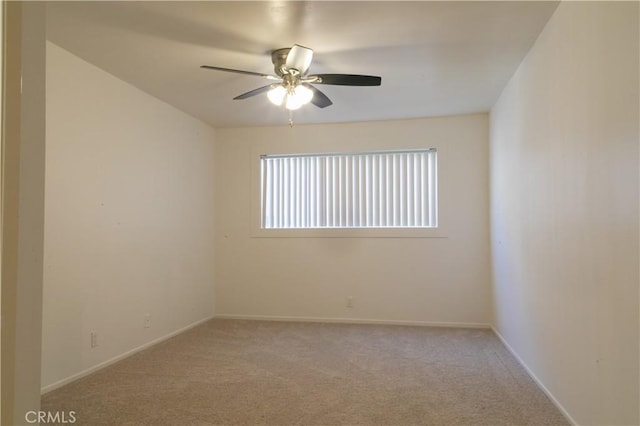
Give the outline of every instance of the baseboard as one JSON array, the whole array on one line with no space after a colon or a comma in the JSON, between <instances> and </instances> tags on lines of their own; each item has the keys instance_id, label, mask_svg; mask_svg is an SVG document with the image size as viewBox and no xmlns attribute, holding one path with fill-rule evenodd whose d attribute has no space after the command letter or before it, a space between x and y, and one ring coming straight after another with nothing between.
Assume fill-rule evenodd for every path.
<instances>
[{"instance_id":1,"label":"baseboard","mask_svg":"<svg viewBox=\"0 0 640 426\"><path fill-rule=\"evenodd\" d=\"M490 327L494 333L508 350L512 354L527 373L559 410L561 413L572 425L577 426L578 424L563 406L537 376L533 372L521 358L518 354L509 344L503 336L492 326Z\"/></svg>"},{"instance_id":2,"label":"baseboard","mask_svg":"<svg viewBox=\"0 0 640 426\"><path fill-rule=\"evenodd\" d=\"M297 322L341 323L348 324L366 324L389 325L419 326L432 327L470 328L483 328L490 329L492 325L483 323L444 322L418 321L394 320L367 319L359 318L341 318L319 317L283 316L253 315L218 314L213 317L219 319L253 320L270 321Z\"/></svg>"},{"instance_id":3,"label":"baseboard","mask_svg":"<svg viewBox=\"0 0 640 426\"><path fill-rule=\"evenodd\" d=\"M153 340L126 352L115 357L100 363L85 370L66 378L41 388L41 395L45 394L72 382L95 372L146 349L171 338L214 318L215 317L211 316L197 321L159 338Z\"/></svg>"}]
</instances>

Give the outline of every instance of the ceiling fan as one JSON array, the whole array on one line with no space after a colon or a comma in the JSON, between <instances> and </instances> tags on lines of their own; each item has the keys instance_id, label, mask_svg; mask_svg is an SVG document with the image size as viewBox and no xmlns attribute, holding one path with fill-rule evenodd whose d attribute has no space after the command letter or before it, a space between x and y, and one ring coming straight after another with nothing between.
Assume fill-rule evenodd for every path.
<instances>
[{"instance_id":1,"label":"ceiling fan","mask_svg":"<svg viewBox=\"0 0 640 426\"><path fill-rule=\"evenodd\" d=\"M206 65L202 65L201 68L262 77L275 82L242 94L233 98L237 100L244 99L266 92L270 101L279 106L284 104L286 109L294 110L309 102L321 109L332 105L332 101L312 84L321 84L351 86L381 86L381 77L376 76L345 74L323 74L307 75L313 56L313 50L299 45L295 45L290 48L283 48L272 51L271 56L276 76L272 75L248 71Z\"/></svg>"}]
</instances>

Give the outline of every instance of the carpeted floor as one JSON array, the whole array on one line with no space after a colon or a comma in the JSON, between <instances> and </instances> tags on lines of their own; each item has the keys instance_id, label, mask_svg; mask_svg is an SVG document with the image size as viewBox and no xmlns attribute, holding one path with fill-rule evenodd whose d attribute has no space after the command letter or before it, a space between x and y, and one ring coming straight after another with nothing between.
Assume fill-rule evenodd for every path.
<instances>
[{"instance_id":1,"label":"carpeted floor","mask_svg":"<svg viewBox=\"0 0 640 426\"><path fill-rule=\"evenodd\" d=\"M75 412L76 425L427 425L564 425L569 424L490 330L392 326L222 320L216 319L43 396L42 410Z\"/></svg>"}]
</instances>

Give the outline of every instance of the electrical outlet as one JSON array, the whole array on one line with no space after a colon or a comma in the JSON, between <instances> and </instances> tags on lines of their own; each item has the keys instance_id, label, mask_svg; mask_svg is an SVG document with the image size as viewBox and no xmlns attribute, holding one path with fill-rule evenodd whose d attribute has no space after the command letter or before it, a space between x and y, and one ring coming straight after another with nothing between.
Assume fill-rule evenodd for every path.
<instances>
[{"instance_id":1,"label":"electrical outlet","mask_svg":"<svg viewBox=\"0 0 640 426\"><path fill-rule=\"evenodd\" d=\"M96 331L92 331L91 334L91 341L90 339L91 348L94 348L98 346L98 336Z\"/></svg>"},{"instance_id":2,"label":"electrical outlet","mask_svg":"<svg viewBox=\"0 0 640 426\"><path fill-rule=\"evenodd\" d=\"M150 314L146 314L144 317L144 328L150 328L151 326L151 316Z\"/></svg>"},{"instance_id":3,"label":"electrical outlet","mask_svg":"<svg viewBox=\"0 0 640 426\"><path fill-rule=\"evenodd\" d=\"M346 300L346 306L349 308L353 308L354 306L354 304L353 297L349 296Z\"/></svg>"}]
</instances>

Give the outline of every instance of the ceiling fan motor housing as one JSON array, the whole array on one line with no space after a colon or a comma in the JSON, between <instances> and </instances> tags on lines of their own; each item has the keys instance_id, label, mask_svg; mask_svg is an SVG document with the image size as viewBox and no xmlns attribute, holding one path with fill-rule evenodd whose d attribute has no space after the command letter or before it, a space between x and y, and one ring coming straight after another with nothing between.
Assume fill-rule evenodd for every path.
<instances>
[{"instance_id":1,"label":"ceiling fan motor housing","mask_svg":"<svg viewBox=\"0 0 640 426\"><path fill-rule=\"evenodd\" d=\"M289 52L292 48L282 48L272 51L271 55L273 66L274 64L274 70L277 76L282 77L287 74L286 61Z\"/></svg>"}]
</instances>

